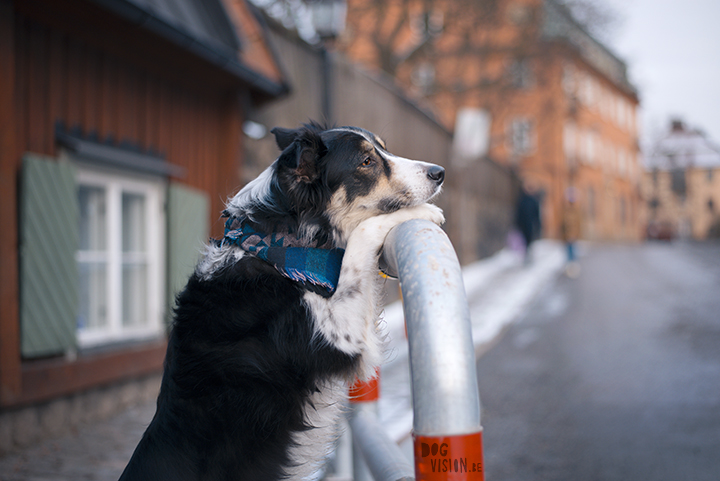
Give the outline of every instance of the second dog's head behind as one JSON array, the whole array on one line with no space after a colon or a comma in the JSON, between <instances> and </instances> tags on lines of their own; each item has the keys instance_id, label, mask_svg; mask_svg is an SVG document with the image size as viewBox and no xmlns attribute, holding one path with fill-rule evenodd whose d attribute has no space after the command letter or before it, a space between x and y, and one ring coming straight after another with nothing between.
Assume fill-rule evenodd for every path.
<instances>
[{"instance_id":1,"label":"second dog's head behind","mask_svg":"<svg viewBox=\"0 0 720 481\"><path fill-rule=\"evenodd\" d=\"M297 129L274 128L272 132L282 153L273 164L229 201L226 212L229 216L246 218L269 233L280 227L312 242L343 247L349 234L362 221L373 216L425 203L439 193L444 177L444 169L437 165L402 158L389 153L384 142L375 134L356 127L345 127L325 129L312 122Z\"/></svg>"}]
</instances>

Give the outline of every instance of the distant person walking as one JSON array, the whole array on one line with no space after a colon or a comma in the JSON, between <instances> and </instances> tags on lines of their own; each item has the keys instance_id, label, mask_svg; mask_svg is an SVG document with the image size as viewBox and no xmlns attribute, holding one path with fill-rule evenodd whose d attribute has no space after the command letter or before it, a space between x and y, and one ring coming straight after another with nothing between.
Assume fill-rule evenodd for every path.
<instances>
[{"instance_id":1,"label":"distant person walking","mask_svg":"<svg viewBox=\"0 0 720 481\"><path fill-rule=\"evenodd\" d=\"M563 209L562 232L563 239L566 245L567 257L566 274L573 278L578 276L580 272L580 266L577 261L576 244L580 237L581 233L581 215L579 207L577 203L574 191L570 191L566 196L566 202Z\"/></svg>"},{"instance_id":2,"label":"distant person walking","mask_svg":"<svg viewBox=\"0 0 720 481\"><path fill-rule=\"evenodd\" d=\"M523 183L519 197L517 202L516 211L515 223L523 238L525 245L524 260L526 265L531 262L531 246L534 241L540 237L541 228L540 205L533 189L528 184Z\"/></svg>"}]
</instances>

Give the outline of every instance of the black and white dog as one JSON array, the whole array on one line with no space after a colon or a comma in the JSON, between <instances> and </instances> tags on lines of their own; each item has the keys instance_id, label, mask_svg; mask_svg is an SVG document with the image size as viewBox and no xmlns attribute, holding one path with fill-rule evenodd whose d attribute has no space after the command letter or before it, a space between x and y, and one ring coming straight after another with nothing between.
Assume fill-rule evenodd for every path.
<instances>
[{"instance_id":1,"label":"black and white dog","mask_svg":"<svg viewBox=\"0 0 720 481\"><path fill-rule=\"evenodd\" d=\"M377 328L380 311L379 253L389 229L409 219L422 218L440 224L444 220L440 209L425 203L440 192L445 170L436 165L401 158L389 153L381 139L366 130L353 127L325 129L313 123L295 130L276 128L272 131L282 152L274 164L227 202L225 238L210 245L184 290L179 294L165 362L165 369L156 413L120 480L252 480L303 479L317 470L335 436L334 427L350 381L371 377L382 360L382 340Z\"/></svg>"}]
</instances>

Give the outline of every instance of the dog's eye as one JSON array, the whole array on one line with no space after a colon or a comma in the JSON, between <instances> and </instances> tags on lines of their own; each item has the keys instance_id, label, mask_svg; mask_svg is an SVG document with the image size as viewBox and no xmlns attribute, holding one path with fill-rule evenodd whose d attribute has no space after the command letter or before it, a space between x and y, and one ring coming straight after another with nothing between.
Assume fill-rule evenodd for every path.
<instances>
[{"instance_id":1,"label":"dog's eye","mask_svg":"<svg viewBox=\"0 0 720 481\"><path fill-rule=\"evenodd\" d=\"M368 157L363 161L362 166L367 166L371 165L374 161L375 160L371 157Z\"/></svg>"}]
</instances>

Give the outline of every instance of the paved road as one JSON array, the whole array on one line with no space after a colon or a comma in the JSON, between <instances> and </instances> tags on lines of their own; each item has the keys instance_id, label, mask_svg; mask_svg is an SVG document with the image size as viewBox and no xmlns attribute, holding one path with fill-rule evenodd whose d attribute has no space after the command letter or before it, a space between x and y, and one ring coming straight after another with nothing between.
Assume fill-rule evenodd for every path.
<instances>
[{"instance_id":1,"label":"paved road","mask_svg":"<svg viewBox=\"0 0 720 481\"><path fill-rule=\"evenodd\" d=\"M502 340L478 362L478 376L482 402L487 479L494 481L527 480L653 480L720 480L720 244L648 244L636 246L593 245L583 259L581 276L575 280L563 277L547 288L527 315L507 331Z\"/></svg>"}]
</instances>

